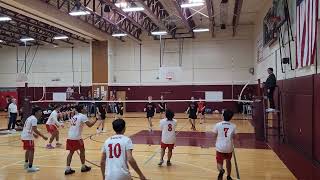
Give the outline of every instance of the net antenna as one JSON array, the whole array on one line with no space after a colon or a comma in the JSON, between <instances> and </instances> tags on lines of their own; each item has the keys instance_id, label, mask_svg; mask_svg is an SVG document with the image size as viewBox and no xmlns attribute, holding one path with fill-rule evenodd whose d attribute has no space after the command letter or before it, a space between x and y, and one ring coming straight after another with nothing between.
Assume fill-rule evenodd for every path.
<instances>
[{"instance_id":1,"label":"net antenna","mask_svg":"<svg viewBox=\"0 0 320 180\"><path fill-rule=\"evenodd\" d=\"M242 98L243 93L244 91L251 82L254 81L254 76L252 75L251 77L242 89L239 96L238 101L243 101Z\"/></svg>"}]
</instances>

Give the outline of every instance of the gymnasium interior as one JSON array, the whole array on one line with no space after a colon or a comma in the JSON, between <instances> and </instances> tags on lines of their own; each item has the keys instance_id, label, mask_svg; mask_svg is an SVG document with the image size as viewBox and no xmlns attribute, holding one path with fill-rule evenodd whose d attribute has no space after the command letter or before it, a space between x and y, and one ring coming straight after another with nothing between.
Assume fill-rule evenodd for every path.
<instances>
[{"instance_id":1,"label":"gymnasium interior","mask_svg":"<svg viewBox=\"0 0 320 180\"><path fill-rule=\"evenodd\" d=\"M116 117L115 104L122 101L126 128L125 135L131 138L134 145L133 155L147 179L158 180L198 180L215 179L218 175L213 127L222 120L222 113L227 108L235 113L231 121L237 128L238 139L234 141L231 175L233 179L253 180L320 180L320 80L319 67L319 0L0 0L0 180L56 179L61 180L84 179L102 179L100 167L101 149L106 139L115 134L112 128L112 122ZM45 124L55 104L66 109L60 119L64 126L59 128L62 147L46 148L47 142L40 138L35 139L34 163L41 171L29 173L23 169L24 153L20 135L26 120L30 115L33 107L41 107L43 114L37 125L39 132L49 136ZM91 172L81 173L79 156L75 154L71 163L76 173L68 176L64 175L67 154L66 143L68 135L69 121L74 113L73 106L84 104L89 120L95 120L97 104L102 104L107 112L104 132L96 131L97 126L83 128L82 136L86 150L86 164L92 167ZM176 130L176 143L173 151L172 166L159 166L161 130L158 123L163 117L158 108L159 102L166 102L167 108L173 111L178 124ZM204 116L195 120L196 131L190 128L187 112L189 102L205 102ZM150 95L158 110L152 120L154 129L150 131L144 109ZM13 130L7 127L11 119L9 105L16 101L18 113ZM131 179L139 179L138 175L130 168ZM270 76L275 77L273 86L269 87Z\"/></svg>"}]
</instances>

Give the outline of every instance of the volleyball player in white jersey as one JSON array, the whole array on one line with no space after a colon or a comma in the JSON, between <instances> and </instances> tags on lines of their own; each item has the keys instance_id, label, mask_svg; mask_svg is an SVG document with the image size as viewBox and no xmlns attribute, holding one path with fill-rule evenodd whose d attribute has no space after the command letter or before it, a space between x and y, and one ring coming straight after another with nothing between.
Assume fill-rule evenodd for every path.
<instances>
[{"instance_id":1,"label":"volleyball player in white jersey","mask_svg":"<svg viewBox=\"0 0 320 180\"><path fill-rule=\"evenodd\" d=\"M34 172L39 171L39 168L33 166L34 154L34 138L36 138L40 136L45 140L49 139L37 130L37 123L38 119L40 119L42 115L42 111L40 107L34 107L32 110L32 115L26 119L21 135L21 139L23 143L23 148L26 152L25 153L25 163L24 168L27 169L27 172Z\"/></svg>"},{"instance_id":2,"label":"volleyball player in white jersey","mask_svg":"<svg viewBox=\"0 0 320 180\"><path fill-rule=\"evenodd\" d=\"M139 176L140 179L145 180L145 177L139 168L135 160L132 155L133 145L131 139L124 135L126 128L124 119L115 119L112 124L114 130L116 134L107 139L104 144L102 148L101 166L101 170L103 178L103 180L107 179L108 180L132 180L131 175L129 171L128 162Z\"/></svg>"},{"instance_id":3,"label":"volleyball player in white jersey","mask_svg":"<svg viewBox=\"0 0 320 180\"><path fill-rule=\"evenodd\" d=\"M67 157L67 166L65 171L65 175L67 175L75 173L75 170L71 169L70 164L71 166L72 157L75 151L80 150L80 158L82 166L81 168L81 172L87 172L91 170L91 167L85 165L85 149L82 137L82 131L84 124L88 126L88 127L92 127L97 121L97 118L93 121L89 121L85 111L86 111L83 105L77 105L76 108L75 114L70 120L70 126L68 134L68 138L66 144L66 150L69 150L69 153Z\"/></svg>"},{"instance_id":4,"label":"volleyball player in white jersey","mask_svg":"<svg viewBox=\"0 0 320 180\"><path fill-rule=\"evenodd\" d=\"M60 123L58 120L58 113L60 110L60 106L55 104L54 109L51 113L46 123L46 128L49 134L50 132L51 136L49 140L49 142L46 147L48 148L46 149L54 149L53 145L52 147L52 143L56 138L56 147L58 147L62 145L63 144L59 143L59 132L58 127L63 127L63 123Z\"/></svg>"},{"instance_id":5,"label":"volleyball player in white jersey","mask_svg":"<svg viewBox=\"0 0 320 180\"><path fill-rule=\"evenodd\" d=\"M233 149L233 142L236 136L236 125L230 122L229 122L232 118L234 114L231 110L224 110L223 113L223 121L220 122L214 125L213 132L215 134L216 140L216 157L218 172L219 170L218 180L222 179L225 172L223 168L223 161L226 160L227 176L227 180L232 180L231 176L231 161Z\"/></svg>"},{"instance_id":6,"label":"volleyball player in white jersey","mask_svg":"<svg viewBox=\"0 0 320 180\"><path fill-rule=\"evenodd\" d=\"M164 162L163 157L164 157L166 148L168 148L168 153L167 166L171 166L171 160L170 162L172 155L172 151L174 148L174 147L176 140L176 134L175 130L177 125L177 121L174 119L174 113L170 110L166 110L166 118L161 120L160 121L160 128L162 132L161 141L161 154L160 161L158 165L161 166L163 163Z\"/></svg>"}]
</instances>

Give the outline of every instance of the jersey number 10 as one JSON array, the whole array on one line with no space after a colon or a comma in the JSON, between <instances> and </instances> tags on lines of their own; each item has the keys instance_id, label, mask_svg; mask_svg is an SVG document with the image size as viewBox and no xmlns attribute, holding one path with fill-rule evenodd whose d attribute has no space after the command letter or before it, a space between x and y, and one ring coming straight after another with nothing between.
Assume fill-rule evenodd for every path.
<instances>
[{"instance_id":1,"label":"jersey number 10","mask_svg":"<svg viewBox=\"0 0 320 180\"><path fill-rule=\"evenodd\" d=\"M108 145L109 149L109 158L114 158L112 157L119 158L121 154L121 148L119 143L117 143L113 148L113 144L110 144Z\"/></svg>"}]
</instances>

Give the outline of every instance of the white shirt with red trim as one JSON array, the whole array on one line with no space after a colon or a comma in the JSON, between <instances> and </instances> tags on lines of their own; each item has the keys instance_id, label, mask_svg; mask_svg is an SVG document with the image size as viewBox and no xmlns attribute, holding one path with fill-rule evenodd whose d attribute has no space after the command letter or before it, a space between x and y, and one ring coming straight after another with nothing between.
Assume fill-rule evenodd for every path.
<instances>
[{"instance_id":1,"label":"white shirt with red trim","mask_svg":"<svg viewBox=\"0 0 320 180\"><path fill-rule=\"evenodd\" d=\"M28 117L25 122L21 135L21 139L24 140L33 140L34 138L33 133L33 129L31 128L37 126L37 118L33 115L29 117Z\"/></svg>"},{"instance_id":2,"label":"white shirt with red trim","mask_svg":"<svg viewBox=\"0 0 320 180\"><path fill-rule=\"evenodd\" d=\"M167 144L175 144L176 140L176 130L177 122L174 118L172 121L166 119L166 118L161 120L160 121L160 128L162 132L162 134L161 139L162 143Z\"/></svg>"},{"instance_id":3,"label":"white shirt with red trim","mask_svg":"<svg viewBox=\"0 0 320 180\"><path fill-rule=\"evenodd\" d=\"M102 148L102 152L107 154L106 155L106 162L105 175L106 179L115 180L131 180L131 175L128 168L126 152L130 150L133 150L133 144L131 140L131 139L126 136L122 135L114 135L106 140Z\"/></svg>"},{"instance_id":4,"label":"white shirt with red trim","mask_svg":"<svg viewBox=\"0 0 320 180\"><path fill-rule=\"evenodd\" d=\"M82 139L82 132L84 124L85 123L88 121L88 117L85 115L81 113L79 113L75 115L70 119L70 126L68 134L68 139L73 140L78 140Z\"/></svg>"},{"instance_id":5,"label":"white shirt with red trim","mask_svg":"<svg viewBox=\"0 0 320 180\"><path fill-rule=\"evenodd\" d=\"M53 125L60 126L63 124L59 122L58 119L58 113L55 109L54 111L52 111L46 123L48 125Z\"/></svg>"},{"instance_id":6,"label":"white shirt with red trim","mask_svg":"<svg viewBox=\"0 0 320 180\"><path fill-rule=\"evenodd\" d=\"M236 133L236 125L230 122L224 121L222 121L216 124L215 125L213 129L213 133L217 134L216 146L216 150L219 152L224 153L229 153L233 152L233 138Z\"/></svg>"}]
</instances>

